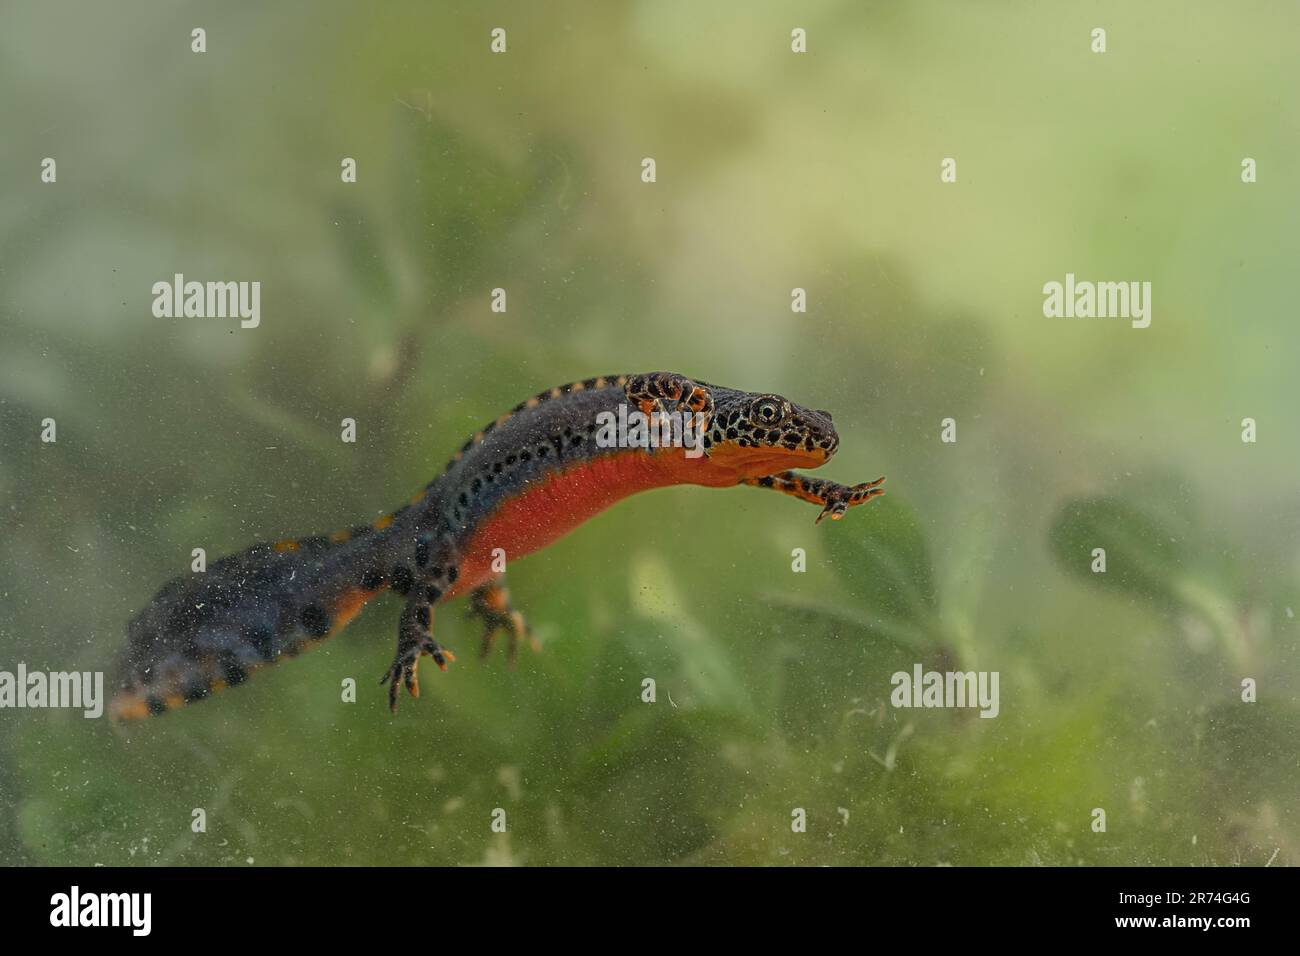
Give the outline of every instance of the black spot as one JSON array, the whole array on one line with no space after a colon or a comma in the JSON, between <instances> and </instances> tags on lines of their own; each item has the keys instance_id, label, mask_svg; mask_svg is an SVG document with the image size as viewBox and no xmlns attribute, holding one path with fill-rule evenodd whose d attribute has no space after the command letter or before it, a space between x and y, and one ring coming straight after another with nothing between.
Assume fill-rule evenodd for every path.
<instances>
[{"instance_id":1,"label":"black spot","mask_svg":"<svg viewBox=\"0 0 1300 956\"><path fill-rule=\"evenodd\" d=\"M429 586L426 591L426 599L432 604L436 603L442 597L442 592L437 586Z\"/></svg>"},{"instance_id":2,"label":"black spot","mask_svg":"<svg viewBox=\"0 0 1300 956\"><path fill-rule=\"evenodd\" d=\"M247 680L248 672L241 662L230 656L223 656L218 663L219 668L226 683L231 686L237 686Z\"/></svg>"},{"instance_id":3,"label":"black spot","mask_svg":"<svg viewBox=\"0 0 1300 956\"><path fill-rule=\"evenodd\" d=\"M539 458L545 458L549 453L549 446L539 446L537 452Z\"/></svg>"},{"instance_id":4,"label":"black spot","mask_svg":"<svg viewBox=\"0 0 1300 956\"><path fill-rule=\"evenodd\" d=\"M414 577L410 569L402 564L394 568L391 576L392 586L393 590L399 594L404 596L408 594L414 582Z\"/></svg>"},{"instance_id":5,"label":"black spot","mask_svg":"<svg viewBox=\"0 0 1300 956\"><path fill-rule=\"evenodd\" d=\"M503 467L502 463L498 462L494 464L492 469L494 474L500 474Z\"/></svg>"},{"instance_id":6,"label":"black spot","mask_svg":"<svg viewBox=\"0 0 1300 956\"><path fill-rule=\"evenodd\" d=\"M462 506L468 506L468 496L465 492L461 492L458 498L459 501Z\"/></svg>"},{"instance_id":7,"label":"black spot","mask_svg":"<svg viewBox=\"0 0 1300 956\"><path fill-rule=\"evenodd\" d=\"M435 578L440 578L443 572L441 566L433 566L430 570L430 574Z\"/></svg>"},{"instance_id":8,"label":"black spot","mask_svg":"<svg viewBox=\"0 0 1300 956\"><path fill-rule=\"evenodd\" d=\"M513 466L516 461L516 456L512 454L508 455L505 462L507 466Z\"/></svg>"},{"instance_id":9,"label":"black spot","mask_svg":"<svg viewBox=\"0 0 1300 956\"><path fill-rule=\"evenodd\" d=\"M738 437L739 433L734 427L727 428L726 434L727 438L735 440Z\"/></svg>"},{"instance_id":10,"label":"black spot","mask_svg":"<svg viewBox=\"0 0 1300 956\"><path fill-rule=\"evenodd\" d=\"M522 451L519 457L521 462L525 463L531 460L531 454L527 451Z\"/></svg>"},{"instance_id":11,"label":"black spot","mask_svg":"<svg viewBox=\"0 0 1300 956\"><path fill-rule=\"evenodd\" d=\"M422 536L416 542L414 552L414 556L417 566L422 567L427 564L430 556L429 550L429 542L427 538Z\"/></svg>"},{"instance_id":12,"label":"black spot","mask_svg":"<svg viewBox=\"0 0 1300 956\"><path fill-rule=\"evenodd\" d=\"M774 483L772 476L761 477L759 481L760 486L766 488L771 488Z\"/></svg>"},{"instance_id":13,"label":"black spot","mask_svg":"<svg viewBox=\"0 0 1300 956\"><path fill-rule=\"evenodd\" d=\"M366 571L362 576L361 585L364 589L372 591L380 588L383 583L383 574L378 570L373 568Z\"/></svg>"},{"instance_id":14,"label":"black spot","mask_svg":"<svg viewBox=\"0 0 1300 956\"><path fill-rule=\"evenodd\" d=\"M300 613L300 623L307 632L315 637L322 637L329 632L331 622L328 614L322 606L315 604L311 604L304 607Z\"/></svg>"},{"instance_id":15,"label":"black spot","mask_svg":"<svg viewBox=\"0 0 1300 956\"><path fill-rule=\"evenodd\" d=\"M431 619L430 609L423 605L416 610L416 619L422 628L428 629Z\"/></svg>"},{"instance_id":16,"label":"black spot","mask_svg":"<svg viewBox=\"0 0 1300 956\"><path fill-rule=\"evenodd\" d=\"M147 707L151 715L159 715L167 711L167 706L161 697L152 694L147 696L146 701Z\"/></svg>"},{"instance_id":17,"label":"black spot","mask_svg":"<svg viewBox=\"0 0 1300 956\"><path fill-rule=\"evenodd\" d=\"M477 494L481 490L483 482L481 478L475 478L471 486L472 493Z\"/></svg>"},{"instance_id":18,"label":"black spot","mask_svg":"<svg viewBox=\"0 0 1300 956\"><path fill-rule=\"evenodd\" d=\"M447 578L450 583L455 583L459 573L458 568L453 566L447 569Z\"/></svg>"},{"instance_id":19,"label":"black spot","mask_svg":"<svg viewBox=\"0 0 1300 956\"><path fill-rule=\"evenodd\" d=\"M186 679L182 687L181 693L184 700L190 702L206 698L210 693L210 687L205 677L196 675Z\"/></svg>"},{"instance_id":20,"label":"black spot","mask_svg":"<svg viewBox=\"0 0 1300 956\"><path fill-rule=\"evenodd\" d=\"M275 635L274 630L271 626L264 624L257 624L248 628L245 634L245 639L258 653L263 660L269 661L274 659L274 653L273 644Z\"/></svg>"}]
</instances>

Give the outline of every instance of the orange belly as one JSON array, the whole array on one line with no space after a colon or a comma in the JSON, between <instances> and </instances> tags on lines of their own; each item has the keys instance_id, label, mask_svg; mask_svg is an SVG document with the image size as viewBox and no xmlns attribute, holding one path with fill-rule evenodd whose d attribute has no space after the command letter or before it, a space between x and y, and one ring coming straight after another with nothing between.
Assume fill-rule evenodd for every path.
<instances>
[{"instance_id":1,"label":"orange belly","mask_svg":"<svg viewBox=\"0 0 1300 956\"><path fill-rule=\"evenodd\" d=\"M494 549L502 549L508 563L547 546L628 495L674 484L726 484L726 477L714 474L706 459L687 459L681 454L648 455L642 450L630 450L579 463L552 474L503 502L498 508L469 538L456 585L448 593L449 598L471 590L497 574L492 569Z\"/></svg>"}]
</instances>

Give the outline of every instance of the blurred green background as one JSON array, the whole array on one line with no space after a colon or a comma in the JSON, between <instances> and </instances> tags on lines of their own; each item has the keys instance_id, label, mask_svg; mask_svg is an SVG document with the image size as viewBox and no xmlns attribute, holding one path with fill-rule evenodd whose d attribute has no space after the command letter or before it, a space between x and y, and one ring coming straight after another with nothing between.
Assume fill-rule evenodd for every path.
<instances>
[{"instance_id":1,"label":"blurred green background","mask_svg":"<svg viewBox=\"0 0 1300 956\"><path fill-rule=\"evenodd\" d=\"M423 695L390 718L377 680L391 658L399 602L379 601L323 648L209 702L122 730L66 712L0 711L0 862L27 864L784 864L1293 864L1300 860L1300 480L1295 295L1300 11L1273 3L873 3L49 4L5 0L0 46L0 668L108 668L131 615L202 546L212 558L252 543L372 520L430 480L467 434L529 394L594 374L664 368L833 410L843 443L824 475L847 483L889 474L887 497L818 527L815 508L774 494L682 488L634 497L511 571L512 590L546 646L513 669L474 660L478 632L455 605L439 610L437 635L462 657L446 676L424 663ZM914 664L1000 671L1001 715L891 709L889 675ZM1041 288L1065 276L1153 282L1153 324L1043 318ZM262 281L262 324L152 317L150 285L172 277ZM508 54L489 54L489 30L507 29ZM942 157L958 159L958 183L939 183ZM791 288L808 289L808 314L790 312ZM1109 551L1105 577L1087 570L1096 546ZM358 160L359 182L339 182L342 157ZM43 157L57 158L58 184L39 182ZM343 678L357 678L361 700L339 703ZM789 52L794 26L808 30L808 54ZM358 420L357 444L338 441L342 418ZM942 418L957 419L958 443L939 443ZM495 286L509 290L507 314L488 310ZM639 701L644 676L658 680L658 704ZM1259 183L1239 181L1245 156L1259 161ZM44 417L58 421L57 445L38 441ZM1259 702L1240 702L1242 678L1259 681ZM1108 53L1089 52L1095 26L1108 29ZM508 833L489 831L492 808L507 809ZM190 53L190 29L202 26L209 52ZM792 548L807 549L808 573L791 573ZM657 159L658 182L639 181L644 156ZM1257 444L1240 441L1246 416L1260 423ZM189 831L195 807L207 809L208 833ZM790 831L794 807L807 809L808 833ZM1107 809L1107 833L1091 832L1094 807Z\"/></svg>"}]
</instances>

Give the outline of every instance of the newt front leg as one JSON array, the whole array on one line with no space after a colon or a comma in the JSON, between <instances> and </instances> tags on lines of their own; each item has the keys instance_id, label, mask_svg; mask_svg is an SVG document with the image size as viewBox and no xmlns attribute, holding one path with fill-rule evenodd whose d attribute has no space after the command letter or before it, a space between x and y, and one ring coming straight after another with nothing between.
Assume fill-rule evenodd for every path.
<instances>
[{"instance_id":1,"label":"newt front leg","mask_svg":"<svg viewBox=\"0 0 1300 956\"><path fill-rule=\"evenodd\" d=\"M885 493L880 486L885 480L884 476L870 482L847 486L824 479L807 477L792 471L786 471L774 475L743 479L740 484L777 490L805 501L824 506L815 523L828 516L838 521L850 507L861 504Z\"/></svg>"},{"instance_id":2,"label":"newt front leg","mask_svg":"<svg viewBox=\"0 0 1300 956\"><path fill-rule=\"evenodd\" d=\"M425 654L432 656L440 669L446 672L448 663L456 660L451 651L441 646L432 636L432 607L427 597L422 593L415 593L408 599L399 621L399 633L394 661L379 683L389 683L389 705L392 712L396 713L399 684L403 685L414 699L419 697L418 660Z\"/></svg>"}]
</instances>

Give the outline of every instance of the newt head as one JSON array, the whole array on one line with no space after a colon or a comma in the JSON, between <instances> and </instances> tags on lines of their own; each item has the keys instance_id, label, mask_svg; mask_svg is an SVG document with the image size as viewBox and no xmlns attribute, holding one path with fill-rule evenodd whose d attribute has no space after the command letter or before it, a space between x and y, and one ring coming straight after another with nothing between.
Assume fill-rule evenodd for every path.
<instances>
[{"instance_id":1,"label":"newt head","mask_svg":"<svg viewBox=\"0 0 1300 956\"><path fill-rule=\"evenodd\" d=\"M714 411L706 443L712 468L728 472L738 480L768 476L785 470L817 468L829 461L838 448L839 440L829 411L804 408L779 395L767 393L752 393L713 387Z\"/></svg>"}]
</instances>

